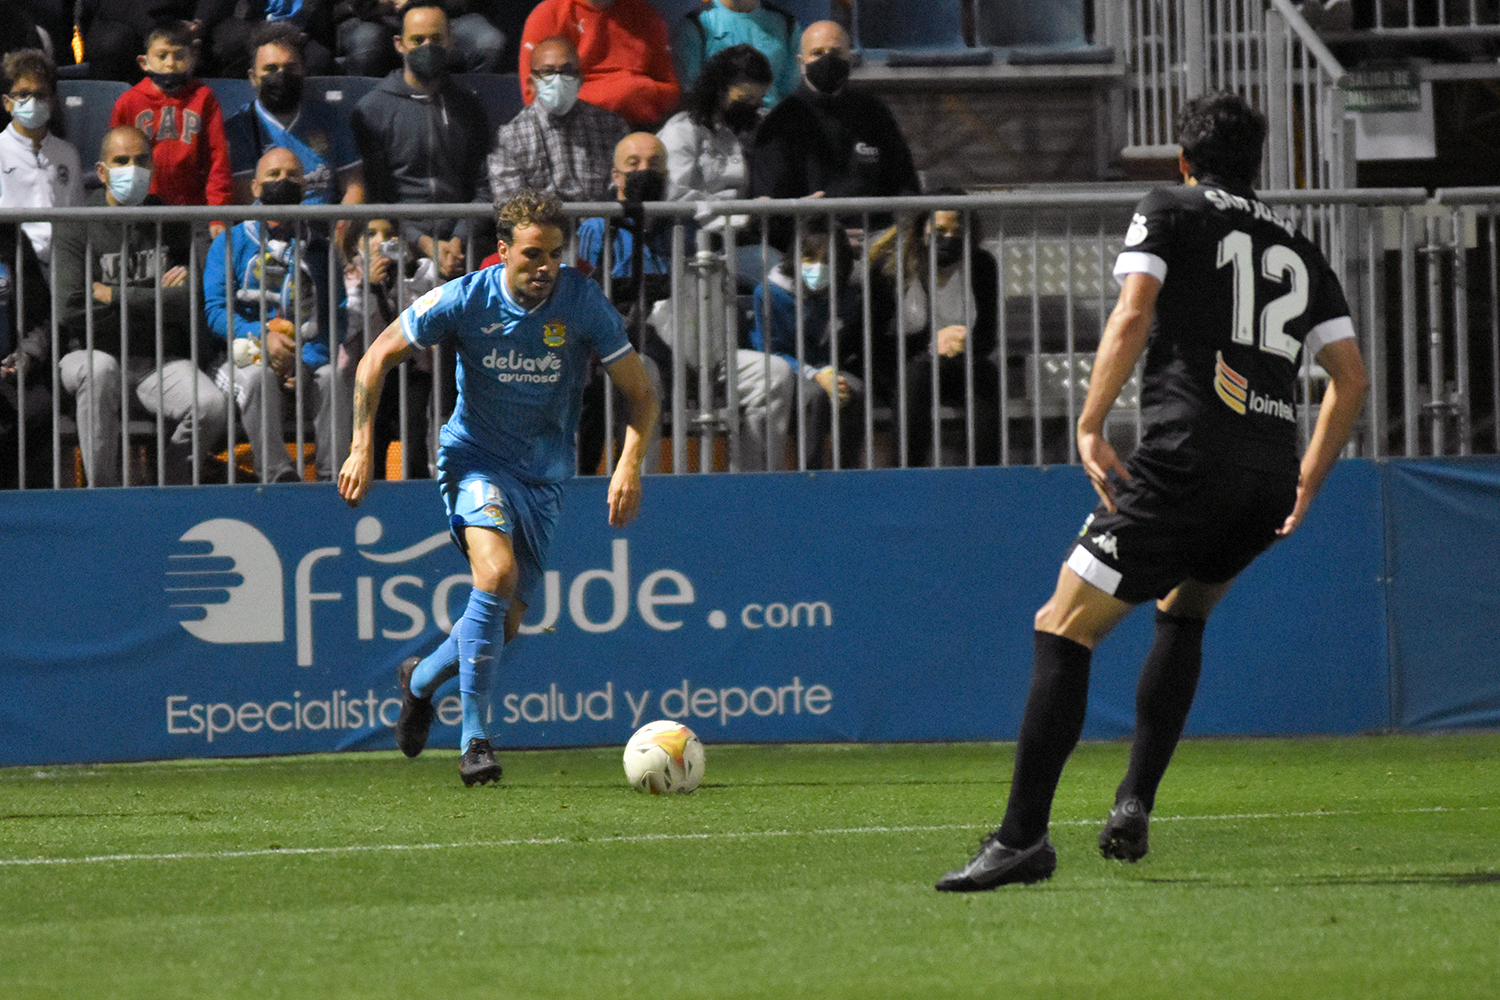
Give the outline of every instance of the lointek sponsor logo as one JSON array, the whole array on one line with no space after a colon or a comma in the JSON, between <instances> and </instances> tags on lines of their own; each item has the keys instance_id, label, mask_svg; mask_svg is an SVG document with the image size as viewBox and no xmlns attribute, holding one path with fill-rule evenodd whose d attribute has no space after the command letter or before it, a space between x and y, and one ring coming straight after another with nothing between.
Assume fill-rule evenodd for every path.
<instances>
[{"instance_id":1,"label":"lointek sponsor logo","mask_svg":"<svg viewBox=\"0 0 1500 1000\"><path fill-rule=\"evenodd\" d=\"M205 642L220 644L285 641L283 560L266 536L251 524L231 519L214 519L191 528L179 540L196 544L190 552L169 555L166 586L174 608L202 610L202 617L180 621L186 631ZM329 578L348 578L337 562L345 556L341 546L315 547L296 560L293 576L294 631L298 666L312 667L315 659L315 621L328 625L327 612L315 617L315 606L352 603L356 639L366 642L381 638L399 643L419 637L432 623L445 633L452 632L452 591L472 584L468 573L447 574L434 583L412 572L355 574L353 594L330 587ZM686 574L670 567L653 570L635 583L631 570L629 540L613 539L609 568L584 569L565 586L559 571L545 571L541 599L519 631L528 635L555 631L565 615L578 630L594 634L615 632L627 622L633 609L642 622L657 632L675 632L690 623L687 607L698 602L698 589ZM744 604L736 617L746 631L834 627L834 613L827 601L758 601ZM355 526L356 552L367 563L395 569L448 546L446 530L389 553L373 550L385 533L381 520L366 515ZM713 608L700 620L713 630L724 630L733 619L722 608Z\"/></svg>"}]
</instances>

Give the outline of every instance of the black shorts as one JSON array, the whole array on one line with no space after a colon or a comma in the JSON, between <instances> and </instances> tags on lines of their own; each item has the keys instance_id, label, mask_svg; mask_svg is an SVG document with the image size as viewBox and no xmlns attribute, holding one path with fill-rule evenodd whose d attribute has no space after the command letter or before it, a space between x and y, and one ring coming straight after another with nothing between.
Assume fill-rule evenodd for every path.
<instances>
[{"instance_id":1,"label":"black shorts","mask_svg":"<svg viewBox=\"0 0 1500 1000\"><path fill-rule=\"evenodd\" d=\"M1281 473L1223 465L1189 471L1162 467L1134 456L1128 466L1132 478L1127 482L1110 478L1117 511L1111 514L1101 503L1090 515L1068 553L1066 564L1085 581L1130 604L1163 597L1188 578L1206 584L1224 583L1238 574L1276 539L1276 532L1293 508L1296 495L1296 467Z\"/></svg>"}]
</instances>

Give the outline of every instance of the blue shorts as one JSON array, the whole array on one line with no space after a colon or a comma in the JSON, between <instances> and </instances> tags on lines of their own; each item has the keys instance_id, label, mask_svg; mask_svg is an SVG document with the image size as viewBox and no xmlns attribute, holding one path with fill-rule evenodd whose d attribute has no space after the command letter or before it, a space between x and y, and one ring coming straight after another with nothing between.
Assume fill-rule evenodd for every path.
<instances>
[{"instance_id":1,"label":"blue shorts","mask_svg":"<svg viewBox=\"0 0 1500 1000\"><path fill-rule=\"evenodd\" d=\"M452 538L467 558L463 527L470 526L495 529L510 537L518 573L515 598L529 607L533 606L543 584L546 560L561 510L562 489L561 484L529 485L465 449L445 447L438 452L438 482L448 514Z\"/></svg>"}]
</instances>

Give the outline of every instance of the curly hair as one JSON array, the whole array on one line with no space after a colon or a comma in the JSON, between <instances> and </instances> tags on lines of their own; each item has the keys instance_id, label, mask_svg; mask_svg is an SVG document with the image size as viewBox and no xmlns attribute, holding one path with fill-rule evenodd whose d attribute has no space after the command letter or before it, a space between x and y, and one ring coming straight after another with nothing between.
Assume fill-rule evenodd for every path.
<instances>
[{"instance_id":1,"label":"curly hair","mask_svg":"<svg viewBox=\"0 0 1500 1000\"><path fill-rule=\"evenodd\" d=\"M740 44L723 49L708 59L703 65L699 76L691 91L683 101L683 107L693 122L705 128L714 128L726 94L731 86L742 81L770 86L774 79L771 65L765 55L750 45Z\"/></svg>"},{"instance_id":2,"label":"curly hair","mask_svg":"<svg viewBox=\"0 0 1500 1000\"><path fill-rule=\"evenodd\" d=\"M897 244L899 232L904 224L907 231L902 250L902 260L906 282L918 281L926 288L928 281L927 225L938 212L947 210L939 208L930 212L902 216L902 221L878 233L870 243L869 253L872 264L888 277L896 277ZM981 244L983 233L979 218L976 213L962 213L964 223L964 237L971 249ZM961 188L946 186L926 193L931 195L963 197L966 193Z\"/></svg>"},{"instance_id":3,"label":"curly hair","mask_svg":"<svg viewBox=\"0 0 1500 1000\"><path fill-rule=\"evenodd\" d=\"M512 242L516 229L531 225L556 228L567 234L571 224L560 200L551 194L523 188L507 201L496 206L496 224L499 237L508 244Z\"/></svg>"},{"instance_id":4,"label":"curly hair","mask_svg":"<svg viewBox=\"0 0 1500 1000\"><path fill-rule=\"evenodd\" d=\"M57 70L53 61L42 49L18 49L5 54L0 69L3 73L7 90L20 78L28 76L41 80L49 94L55 94L57 87Z\"/></svg>"},{"instance_id":5,"label":"curly hair","mask_svg":"<svg viewBox=\"0 0 1500 1000\"><path fill-rule=\"evenodd\" d=\"M1202 95L1187 102L1179 111L1175 125L1179 144L1193 176L1211 175L1248 186L1253 182L1258 171L1267 132L1267 121L1263 114L1238 95L1224 90Z\"/></svg>"}]
</instances>

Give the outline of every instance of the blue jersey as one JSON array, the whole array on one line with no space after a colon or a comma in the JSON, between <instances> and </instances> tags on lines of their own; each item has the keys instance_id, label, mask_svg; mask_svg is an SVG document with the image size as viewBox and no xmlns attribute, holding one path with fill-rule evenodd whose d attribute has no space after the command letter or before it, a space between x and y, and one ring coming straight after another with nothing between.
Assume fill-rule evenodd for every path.
<instances>
[{"instance_id":1,"label":"blue jersey","mask_svg":"<svg viewBox=\"0 0 1500 1000\"><path fill-rule=\"evenodd\" d=\"M258 161L267 149L278 146L291 150L298 158L304 172L304 204L333 204L340 201L336 176L359 165L361 160L347 115L338 115L329 105L316 101L304 101L289 129L285 128L256 100L225 120L224 127L230 150L231 169L235 177L252 178Z\"/></svg>"},{"instance_id":2,"label":"blue jersey","mask_svg":"<svg viewBox=\"0 0 1500 1000\"><path fill-rule=\"evenodd\" d=\"M451 337L457 345L457 405L440 438L441 447L475 451L528 484L550 484L567 479L575 472L577 422L591 355L596 353L607 366L633 350L626 336L622 318L596 284L571 267L562 267L550 298L530 312L516 302L505 285L503 266L492 266L450 281L416 300L401 316L402 331L410 343L427 348Z\"/></svg>"}]
</instances>

